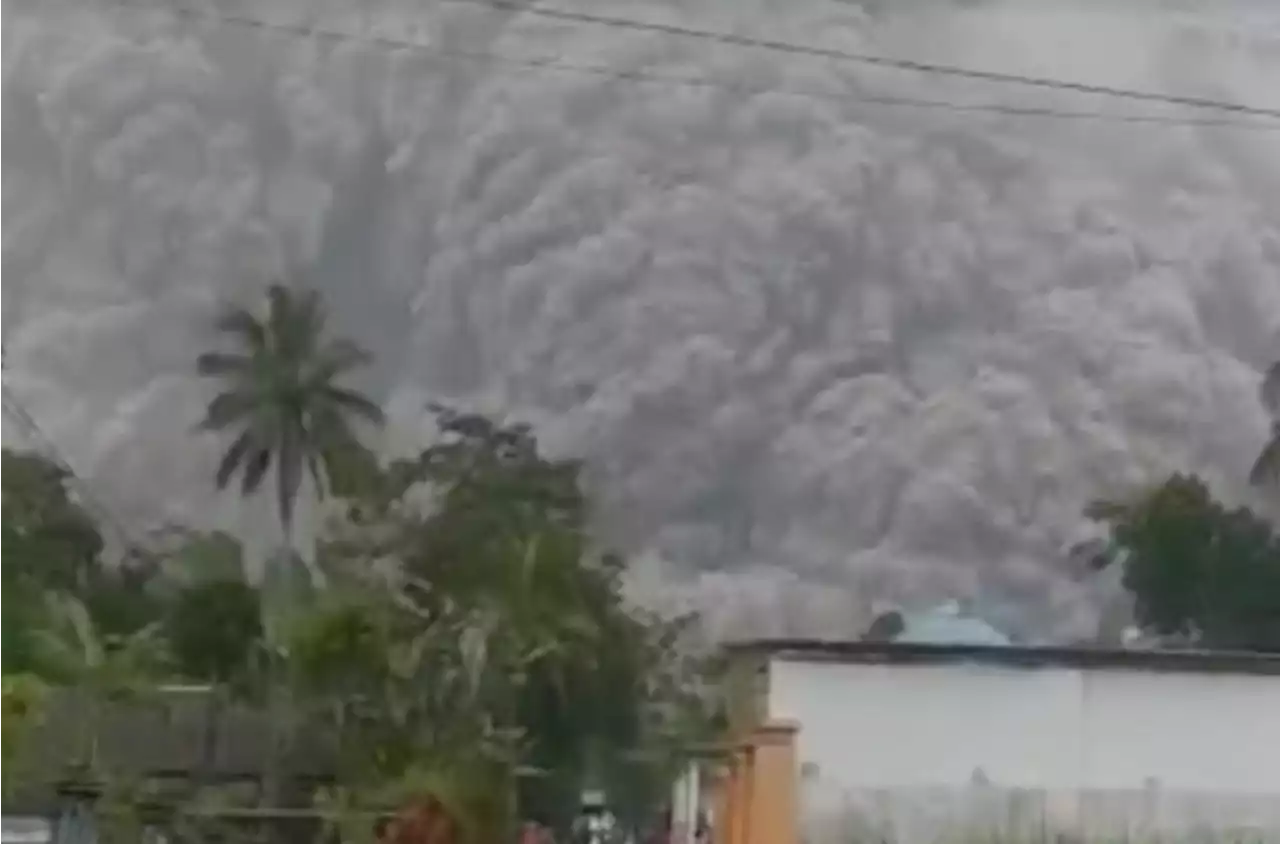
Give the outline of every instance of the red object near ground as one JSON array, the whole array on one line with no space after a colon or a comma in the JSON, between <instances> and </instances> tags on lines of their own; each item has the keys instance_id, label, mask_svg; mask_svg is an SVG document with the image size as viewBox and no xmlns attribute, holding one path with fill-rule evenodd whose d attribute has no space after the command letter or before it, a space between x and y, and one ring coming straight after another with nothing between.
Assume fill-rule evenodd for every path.
<instances>
[{"instance_id":1,"label":"red object near ground","mask_svg":"<svg viewBox=\"0 0 1280 844\"><path fill-rule=\"evenodd\" d=\"M525 822L521 827L519 840L519 844L554 844L554 840L550 829L535 822Z\"/></svg>"},{"instance_id":2,"label":"red object near ground","mask_svg":"<svg viewBox=\"0 0 1280 844\"><path fill-rule=\"evenodd\" d=\"M387 825L383 840L384 844L461 844L461 840L458 825L445 807L436 798L428 796L415 800L400 810Z\"/></svg>"}]
</instances>

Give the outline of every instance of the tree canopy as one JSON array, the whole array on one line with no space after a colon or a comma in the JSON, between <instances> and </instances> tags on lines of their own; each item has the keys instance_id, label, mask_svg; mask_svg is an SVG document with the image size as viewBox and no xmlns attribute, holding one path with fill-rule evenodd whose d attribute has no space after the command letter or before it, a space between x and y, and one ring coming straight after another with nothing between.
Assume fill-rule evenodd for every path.
<instances>
[{"instance_id":1,"label":"tree canopy","mask_svg":"<svg viewBox=\"0 0 1280 844\"><path fill-rule=\"evenodd\" d=\"M1160 635L1189 637L1203 647L1280 651L1280 536L1269 522L1246 507L1228 507L1215 499L1205 482L1194 475L1175 474L1158 486L1125 500L1097 502L1088 509L1089 515L1107 524L1110 534L1110 549L1100 562L1124 566L1123 583L1135 598L1137 621L1145 628Z\"/></svg>"},{"instance_id":2,"label":"tree canopy","mask_svg":"<svg viewBox=\"0 0 1280 844\"><path fill-rule=\"evenodd\" d=\"M93 519L87 511L71 499L67 487L68 473L63 467L36 453L18 453L7 448L3 452L3 497L0 501L3 511L3 546L5 550L5 576L38 583L43 587L73 591L83 585L103 548L103 540Z\"/></svg>"},{"instance_id":3,"label":"tree canopy","mask_svg":"<svg viewBox=\"0 0 1280 844\"><path fill-rule=\"evenodd\" d=\"M3 656L6 673L35 670L32 633L45 623L46 592L73 595L83 603L98 628L110 635L134 632L155 618L156 606L148 586L154 574L153 560L130 554L120 561L110 562L103 559L104 539L92 515L70 495L68 488L69 471L54 461L37 453L24 453L3 449L3 568Z\"/></svg>"},{"instance_id":4,"label":"tree canopy","mask_svg":"<svg viewBox=\"0 0 1280 844\"><path fill-rule=\"evenodd\" d=\"M1175 473L1162 483L1120 500L1100 500L1086 508L1086 514L1109 527L1109 544L1097 560L1100 565L1123 564L1123 583L1135 600L1136 620L1149 633L1192 641L1202 647L1280 651L1280 534L1269 520L1246 507L1228 507L1216 499L1207 484L1195 475ZM1280 481L1280 364L1279 360L1266 371L1259 389L1261 402L1272 419L1271 434L1250 470L1249 482L1259 487Z\"/></svg>"},{"instance_id":5,"label":"tree canopy","mask_svg":"<svg viewBox=\"0 0 1280 844\"><path fill-rule=\"evenodd\" d=\"M247 581L240 543L232 536L175 527L131 554L126 566L103 560L103 542L92 517L74 503L55 464L6 451L5 476L5 670L28 668L43 682L73 692L94 749L103 703L147 683L194 682L210 689L195 789L210 787L221 719L231 704L267 708L272 730L263 778L270 801L293 793L268 785L304 757L326 759L332 784L307 798L334 808L414 804L444 813L464 841L493 841L517 814L562 824L576 812L580 791L590 784L615 794L618 814L637 818L665 799L672 773L716 727L709 661L681 646L694 619L662 617L631 605L622 592L626 561L593 535L590 498L578 461L545 455L531 427L443 406L432 406L440 434L415 454L384 461L359 442L350 419L379 420L380 411L334 380L365 358L347 343L325 340L319 299L272 287L265 316L228 308L219 323L240 347L201 356L200 373L218 378L224 390L210 403L204 428L236 432L213 482L221 488L239 471L242 492L257 489L275 467L280 514L287 522L304 468L341 504L319 538L314 563L324 575L297 586L307 594L284 612L265 612L264 584ZM98 776L110 775L113 761L89 754ZM9 648L25 640L29 654L11 663ZM18 594L26 595L23 614L9 611ZM10 624L27 638L11 640Z\"/></svg>"},{"instance_id":6,"label":"tree canopy","mask_svg":"<svg viewBox=\"0 0 1280 844\"><path fill-rule=\"evenodd\" d=\"M554 459L542 454L530 429L436 405L439 440L413 457L393 461L381 469L364 466L361 493L348 500L348 513L321 549L330 569L347 560L383 560L398 577L422 624L461 624L507 687L493 693L507 708L500 719L516 732L521 763L544 774L522 778L525 807L550 820L576 809L577 793L586 779L608 780L628 776L637 791L635 756L642 745L651 753L650 776L661 782L691 736L705 736L709 714L690 685L703 666L682 662L675 646L686 621L643 615L626 604L622 592L623 559L599 547L590 536L588 502L578 461ZM358 626L347 608L329 634L352 648L368 647L380 625L367 620ZM433 507L402 506L416 488L430 490ZM369 658L341 663L371 664ZM664 743L665 763L656 748Z\"/></svg>"},{"instance_id":7,"label":"tree canopy","mask_svg":"<svg viewBox=\"0 0 1280 844\"><path fill-rule=\"evenodd\" d=\"M371 363L368 353L351 341L327 337L327 313L316 291L296 291L279 284L269 287L265 314L227 304L216 320L216 328L235 345L233 350L201 353L196 364L200 374L220 382L221 391L209 402L201 429L218 432L232 429L235 433L216 470L215 482L221 490L238 471L244 496L256 492L274 464L278 513L287 536L304 471L310 473L319 490L323 490L327 467L335 451L358 441L352 426L356 419L379 424L383 416L379 406L363 394L339 382L352 371Z\"/></svg>"}]
</instances>

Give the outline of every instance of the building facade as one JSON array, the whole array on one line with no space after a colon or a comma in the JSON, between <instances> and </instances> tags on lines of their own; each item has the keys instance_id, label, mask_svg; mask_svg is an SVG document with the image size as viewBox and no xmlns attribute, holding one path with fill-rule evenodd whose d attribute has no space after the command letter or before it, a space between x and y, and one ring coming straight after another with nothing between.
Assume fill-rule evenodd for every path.
<instances>
[{"instance_id":1,"label":"building facade","mask_svg":"<svg viewBox=\"0 0 1280 844\"><path fill-rule=\"evenodd\" d=\"M760 641L736 646L730 697L731 720L739 736L768 725L790 725L794 774L798 839L817 844L863 840L891 842L966 840L997 834L1004 838L1130 839L1280 841L1280 655L1024 648L998 645L788 641Z\"/></svg>"}]
</instances>

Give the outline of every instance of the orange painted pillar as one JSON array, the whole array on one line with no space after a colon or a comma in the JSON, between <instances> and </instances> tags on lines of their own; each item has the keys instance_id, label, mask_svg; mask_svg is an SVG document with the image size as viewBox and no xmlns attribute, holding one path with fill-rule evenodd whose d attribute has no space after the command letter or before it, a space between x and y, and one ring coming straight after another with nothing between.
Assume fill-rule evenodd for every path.
<instances>
[{"instance_id":1,"label":"orange painted pillar","mask_svg":"<svg viewBox=\"0 0 1280 844\"><path fill-rule=\"evenodd\" d=\"M731 754L729 766L729 777L727 793L727 811L723 820L724 836L724 844L745 844L744 833L745 828L744 817L746 806L746 756L741 747Z\"/></svg>"},{"instance_id":2,"label":"orange painted pillar","mask_svg":"<svg viewBox=\"0 0 1280 844\"><path fill-rule=\"evenodd\" d=\"M748 815L750 811L751 759L753 752L749 743L737 745L724 767L724 806L716 819L716 844L748 844Z\"/></svg>"},{"instance_id":3,"label":"orange painted pillar","mask_svg":"<svg viewBox=\"0 0 1280 844\"><path fill-rule=\"evenodd\" d=\"M717 770L714 795L713 836L714 844L731 844L730 833L734 809L733 802L734 761L731 755Z\"/></svg>"},{"instance_id":4,"label":"orange painted pillar","mask_svg":"<svg viewBox=\"0 0 1280 844\"><path fill-rule=\"evenodd\" d=\"M750 755L748 797L745 815L747 835L743 841L733 844L798 844L798 780L799 776L796 745L797 725L790 722L769 722L757 728L751 738L752 751Z\"/></svg>"},{"instance_id":5,"label":"orange painted pillar","mask_svg":"<svg viewBox=\"0 0 1280 844\"><path fill-rule=\"evenodd\" d=\"M752 844L759 841L754 832L752 824L753 807L757 798L756 785L756 747L754 742L748 742L739 751L740 769L739 801L735 821L735 835L734 844Z\"/></svg>"}]
</instances>

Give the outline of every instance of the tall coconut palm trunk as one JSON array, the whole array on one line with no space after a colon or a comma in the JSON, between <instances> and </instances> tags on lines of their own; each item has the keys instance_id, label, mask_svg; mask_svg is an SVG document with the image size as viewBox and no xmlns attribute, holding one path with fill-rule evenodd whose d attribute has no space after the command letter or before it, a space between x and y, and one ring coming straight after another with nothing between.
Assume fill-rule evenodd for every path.
<instances>
[{"instance_id":1,"label":"tall coconut palm trunk","mask_svg":"<svg viewBox=\"0 0 1280 844\"><path fill-rule=\"evenodd\" d=\"M327 311L318 293L274 284L267 289L265 308L257 312L237 306L224 307L214 325L233 348L201 354L196 362L199 374L218 381L220 392L209 401L200 429L234 434L215 472L215 484L222 490L237 473L244 498L258 491L274 468L277 504L282 527L284 551L274 565L281 568L295 565L292 540L294 507L305 475L310 475L318 493L322 493L324 478L343 451L361 447L352 424L357 421L378 425L384 417L378 405L357 391L341 385L342 377L371 362L368 354L352 342L326 336ZM263 594L263 617L268 643L265 668L270 741L262 773L263 800L277 806L283 795L283 765L289 742L292 710L283 639L294 596L292 572L283 571L269 578ZM323 582L319 572L306 563L314 586Z\"/></svg>"},{"instance_id":2,"label":"tall coconut palm trunk","mask_svg":"<svg viewBox=\"0 0 1280 844\"><path fill-rule=\"evenodd\" d=\"M194 784L198 793L216 785L218 777L218 751L221 735L221 723L223 718L225 697L222 685L216 682L211 684L203 706L203 723L201 727L200 752L194 778Z\"/></svg>"},{"instance_id":3,"label":"tall coconut palm trunk","mask_svg":"<svg viewBox=\"0 0 1280 844\"><path fill-rule=\"evenodd\" d=\"M284 681L285 667L278 651L273 647L267 659L267 697L268 743L263 760L261 787L261 799L265 808L284 808L285 763L288 751L288 720L290 712L291 695Z\"/></svg>"},{"instance_id":4,"label":"tall coconut palm trunk","mask_svg":"<svg viewBox=\"0 0 1280 844\"><path fill-rule=\"evenodd\" d=\"M281 513L282 546L271 566L277 568L276 577L267 579L262 608L267 641L266 676L268 742L262 775L262 800L267 808L284 808L287 763L291 743L293 706L287 658L287 629L294 610L294 578L288 569L297 564L292 547L292 518Z\"/></svg>"},{"instance_id":5,"label":"tall coconut palm trunk","mask_svg":"<svg viewBox=\"0 0 1280 844\"><path fill-rule=\"evenodd\" d=\"M268 650L265 668L268 727L268 744L262 776L262 798L267 807L284 807L289 798L290 755L293 749L297 723L291 671L288 655L288 640L293 619L297 617L302 593L322 587L323 581L295 548L293 511L281 511L281 546L269 569L276 577L268 577L264 588L262 607Z\"/></svg>"}]
</instances>

